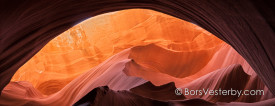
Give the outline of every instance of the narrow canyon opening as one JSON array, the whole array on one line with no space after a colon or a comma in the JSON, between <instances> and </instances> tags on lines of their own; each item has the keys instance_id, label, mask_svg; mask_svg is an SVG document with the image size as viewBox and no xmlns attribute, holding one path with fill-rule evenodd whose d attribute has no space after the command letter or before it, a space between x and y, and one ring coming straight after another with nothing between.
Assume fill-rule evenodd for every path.
<instances>
[{"instance_id":1,"label":"narrow canyon opening","mask_svg":"<svg viewBox=\"0 0 275 106\"><path fill-rule=\"evenodd\" d=\"M45 98L49 96L53 96L64 93L78 81L85 86L86 82L81 82L80 79L86 75L90 75L85 80L101 81L108 83L122 83L126 86L130 85L132 87L145 82L132 82L116 80L104 80L100 75L111 74L122 74L118 71L122 71L125 75L130 76L138 77L144 80L152 82L153 85L160 86L174 81L176 88L188 88L199 89L206 84L210 85L206 87L215 89L221 86L227 89L229 83L240 83L235 86L236 89L263 89L267 95L253 97L253 100L243 96L238 98L223 98L216 96L202 96L200 95L186 96L186 98L200 98L212 102L220 102L237 101L246 102L266 100L274 97L262 82L248 63L229 45L204 29L196 25L178 18L165 14L151 10L145 9L129 9L107 13L90 18L80 23L61 34L52 40L18 70L13 77L11 81L16 82L26 81L41 93L41 98ZM99 86L85 87L83 92L80 90L74 90L81 93L80 97L76 92L76 99L72 100L75 102L92 89ZM108 67L115 63L121 61L124 65L118 67L117 65L113 72L101 67ZM88 74L90 70L96 73ZM4 88L3 93L7 92ZM75 87L81 88L81 85ZM116 89L115 84L113 89ZM120 90L123 88L116 88Z\"/></svg>"}]
</instances>

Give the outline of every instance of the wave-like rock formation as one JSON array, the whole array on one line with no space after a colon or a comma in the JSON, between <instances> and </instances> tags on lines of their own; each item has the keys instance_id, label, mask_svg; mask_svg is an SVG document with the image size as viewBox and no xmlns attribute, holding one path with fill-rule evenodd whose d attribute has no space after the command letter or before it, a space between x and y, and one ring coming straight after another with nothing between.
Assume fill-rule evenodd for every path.
<instances>
[{"instance_id":1,"label":"wave-like rock formation","mask_svg":"<svg viewBox=\"0 0 275 106\"><path fill-rule=\"evenodd\" d=\"M220 45L219 49L207 63L204 67L193 75L190 75L184 78L179 78L172 75L167 74L165 73L170 73L171 70L167 69L166 72L162 72L158 70L157 71L158 67L164 67L161 65L168 66L163 62L155 61L155 59L148 59L144 58L139 60L141 61L145 61L151 64L155 62L159 62L158 64L154 64L150 66L152 68L146 67L149 65L140 64L135 61L126 64L126 66L124 70L127 75L133 76L137 76L151 81L156 85L161 85L165 83L174 82L177 87L183 86L184 85L211 72L222 68L227 67L233 64L241 64L245 72L246 73L250 75L256 76L255 72L254 71L250 66L233 48L226 44L221 44L223 45ZM166 49L152 44L148 46L152 47L150 48L154 47L154 50L160 52L158 53L163 53L158 51L164 51L165 49L168 53L170 51ZM151 52L153 53L155 51L148 49L150 50L146 49L149 47L145 47L139 46L138 48L142 51L148 50L146 52L146 53ZM149 58L158 58L160 59L169 57L173 59L177 59L179 58L174 58L170 56L165 57L156 55L153 55ZM172 65L183 65L176 62L172 61L174 64ZM175 53L179 53L179 51L172 51L171 54ZM154 77L150 76L154 74ZM135 48L132 49L135 50ZM142 49L144 48L145 50Z\"/></svg>"},{"instance_id":2,"label":"wave-like rock formation","mask_svg":"<svg viewBox=\"0 0 275 106\"><path fill-rule=\"evenodd\" d=\"M191 0L177 1L172 0L164 1L159 0L155 1L139 0L141 1L121 0L104 0L99 2L92 0L84 0L80 2L72 0L44 1L16 1L2 0L0 4L1 9L0 28L0 55L1 53L0 60L0 76L1 92L6 85L7 85L14 74L19 68L53 38L73 26L77 23L83 20L96 15L117 10L136 8L144 8L159 11L188 21L196 24L207 30L229 44L244 57L254 70L267 86L274 95L275 93L275 86L274 88L275 74L275 55L275 48L274 43L275 37L274 28L275 24L274 19L274 4L272 0L234 1L227 1L213 0L207 1L203 0L195 1Z\"/></svg>"},{"instance_id":3,"label":"wave-like rock formation","mask_svg":"<svg viewBox=\"0 0 275 106\"><path fill-rule=\"evenodd\" d=\"M150 81L139 86L133 88L129 91L116 91L110 90L107 86L103 87L99 87L94 89L81 99L73 105L106 105L110 104L117 105L165 105L163 106L170 105L275 105L274 99L270 99L262 101L258 100L255 101L260 101L253 104L236 102L228 103L221 103L225 102L238 101L236 100L245 96L240 97L227 95L225 96L216 96L202 95L206 97L198 97L194 95L191 95L192 98L186 100L183 95L179 96L173 95L172 96L177 97L175 98L171 97L171 93L169 94L162 94L165 92L169 92L171 88L175 89L174 83L169 83L165 85L159 86L154 86ZM221 88L224 90L228 90L232 88L238 90L244 90L246 85L254 85L259 86L258 83L249 84L248 80L249 80L250 76L244 72L240 65L232 65L228 67L223 69L217 70L194 81L187 85L185 88L194 89L194 87L200 87L196 89L198 90L201 88L208 88L212 89ZM215 79L215 76L218 74L219 77ZM232 83L237 83L232 87ZM266 94L271 94L271 91ZM177 101L172 101L177 98ZM167 97L161 97L165 95ZM196 98L202 98L200 99L194 99ZM215 86L211 87L208 86ZM206 102L211 101L213 102ZM250 100L252 99L247 99Z\"/></svg>"},{"instance_id":4,"label":"wave-like rock formation","mask_svg":"<svg viewBox=\"0 0 275 106\"><path fill-rule=\"evenodd\" d=\"M132 58L136 62L141 65L151 70L157 71L163 73L180 78L186 77L192 75L196 73L206 65L213 55L213 51L203 50L183 51L179 51L171 50L157 46L153 44L145 46L141 47L135 47L133 48L129 58ZM189 57L194 57L192 58Z\"/></svg>"},{"instance_id":5,"label":"wave-like rock formation","mask_svg":"<svg viewBox=\"0 0 275 106\"><path fill-rule=\"evenodd\" d=\"M57 37L50 42L30 60L21 67L13 77L11 81L28 81L33 84L33 86L46 95L53 94L61 89L76 77L101 63L105 60L117 53L128 48L133 47L142 46L154 43L158 46L151 50L149 49L153 47L148 47L147 50L143 49L139 52L132 53L132 56L137 56L144 55L144 52L148 52L152 55L155 55L156 50L163 53L158 56L153 58L163 57L160 65L165 66L165 69L159 69L160 71L172 74L181 77L186 76L188 72L196 72L203 67L218 49L222 41L200 27L193 24L168 15L150 10L138 9L134 9L132 10L127 10L114 12L97 16L87 20L75 26ZM184 60L178 61L175 65L169 64L165 65L164 61L170 61L179 57ZM172 52L170 57L175 56L169 60L165 59L165 51L170 54L170 50L179 51L177 52ZM134 60L142 62L143 60L137 58ZM180 67L173 71L174 67ZM183 70L185 73L179 74ZM171 71L167 71L170 67ZM136 16L134 17L128 17L130 16Z\"/></svg>"},{"instance_id":6,"label":"wave-like rock formation","mask_svg":"<svg viewBox=\"0 0 275 106\"><path fill-rule=\"evenodd\" d=\"M259 102L273 98L273 95L266 88L264 97L249 98L251 97L246 98L242 96L238 98L229 96L222 97L218 96L211 96L205 95L200 97L184 95L178 96L172 91L176 89L174 83L169 83L165 85L157 86L154 85L141 78L128 75L127 71L135 70L136 67L126 67L127 64L131 63L135 63L135 61L129 58L131 53L134 48L130 49L127 49L113 56L89 71L84 73L75 79L58 92L48 96L43 95L29 83L21 82L12 82L4 89L0 99L0 104L3 105L64 105L78 105L82 104L91 105L89 104L102 105L110 104L119 105L156 105L160 103L164 105L178 105L211 104L223 102ZM250 75L245 73L240 65L232 65L227 68L216 70L193 81L187 84L183 88L198 89L205 87L213 89L218 88L227 89L230 87L240 90L250 86L255 86L251 89L265 87L260 80L254 80L250 81ZM263 103L274 104L274 101L268 101ZM109 86L107 87L113 90L110 90L105 87L99 87L101 86ZM239 84L231 85L234 82ZM145 68L147 67L139 66L141 68ZM152 74L151 77L157 77ZM170 77L174 77L169 75L168 75Z\"/></svg>"},{"instance_id":7,"label":"wave-like rock formation","mask_svg":"<svg viewBox=\"0 0 275 106\"><path fill-rule=\"evenodd\" d=\"M172 0L165 1L161 0L152 1L142 0L137 1L125 0L104 0L100 1L88 0L77 1L73 0L27 1L17 1L1 0L0 5L0 78L0 105L37 105L48 106L89 105L206 105L274 105L275 84L275 48L274 43L275 39L274 2L266 0L240 1L201 0L197 1L191 0L178 1ZM204 89L217 90L261 90L261 95L234 95L186 94L185 89L200 91ZM94 18L85 23L72 27L83 20L107 12L112 12ZM131 12L127 10L116 12L112 11L134 8L144 8L153 10L136 9ZM175 90L180 88L184 90L183 95L175 94ZM56 38L48 44L47 43L59 34L64 35ZM151 10L161 11L162 14ZM73 29L63 32L71 27Z\"/></svg>"},{"instance_id":8,"label":"wave-like rock formation","mask_svg":"<svg viewBox=\"0 0 275 106\"><path fill-rule=\"evenodd\" d=\"M15 82L11 83L4 89L0 98L0 105L53 105L57 105L66 106L71 105L81 98L94 88L101 86L108 86L114 90L127 90L134 87L146 82L147 81L137 77L127 76L123 71L124 65L132 59L127 59L129 53L129 49L127 49L113 56L97 66L93 68L89 71L84 73L72 81L68 84L62 89L60 91L49 96L45 96L41 95L30 97L25 97L25 95L31 95L36 92L40 92L36 89L32 89L32 86L23 86L21 83L23 82ZM13 85L22 86L18 88Z\"/></svg>"},{"instance_id":9,"label":"wave-like rock formation","mask_svg":"<svg viewBox=\"0 0 275 106\"><path fill-rule=\"evenodd\" d=\"M73 105L76 105L106 105L111 104L119 106L120 105L165 105L163 106L170 105L274 105L275 103L273 97L270 97L263 99L264 101L259 100L252 99L248 97L248 99L243 99L243 95L239 97L236 95L223 95L225 96L217 95L215 96L203 95L199 97L198 95L190 95L188 100L182 95L179 96L175 95L171 95L175 89L174 83L170 83L160 86L154 86L150 81L139 86L133 88L129 91L116 91L110 90L107 86L103 87L99 87L94 89ZM200 88L209 88L214 90L218 90L220 88L224 90L228 90L232 89L237 90L245 90L245 86L250 85L261 86L261 83L250 83L249 80L250 76L244 72L240 65L232 65L228 67L223 69L217 70L202 77L186 85L184 88L194 89L199 90L203 90ZM233 101L250 102L254 102L253 104L248 103L232 102ZM266 92L266 95L273 94L270 92ZM233 103L221 103L223 102L231 102ZM262 98L262 96L256 96L257 99L258 97ZM233 87L232 83L235 83ZM176 99L178 101L172 101ZM206 102L210 100L212 102ZM200 98L202 99L195 99ZM254 101L261 101L257 102ZM215 77L218 76L218 78Z\"/></svg>"}]
</instances>

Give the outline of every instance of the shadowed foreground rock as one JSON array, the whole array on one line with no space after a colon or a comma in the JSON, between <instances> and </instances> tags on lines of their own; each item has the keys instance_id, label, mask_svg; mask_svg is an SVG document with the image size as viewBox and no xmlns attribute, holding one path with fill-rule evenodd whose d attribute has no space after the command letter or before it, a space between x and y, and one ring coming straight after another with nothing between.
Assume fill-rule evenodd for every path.
<instances>
[{"instance_id":1,"label":"shadowed foreground rock","mask_svg":"<svg viewBox=\"0 0 275 106\"><path fill-rule=\"evenodd\" d=\"M108 86L103 86L105 87L99 87L94 89L77 102L73 105L76 106L91 106L89 105L96 106L104 106L112 104L112 105L117 106L141 105L146 106L165 106L184 105L214 105L214 104L201 99L196 99L177 101L165 101L155 100L139 96L129 91L114 91L108 88Z\"/></svg>"}]
</instances>

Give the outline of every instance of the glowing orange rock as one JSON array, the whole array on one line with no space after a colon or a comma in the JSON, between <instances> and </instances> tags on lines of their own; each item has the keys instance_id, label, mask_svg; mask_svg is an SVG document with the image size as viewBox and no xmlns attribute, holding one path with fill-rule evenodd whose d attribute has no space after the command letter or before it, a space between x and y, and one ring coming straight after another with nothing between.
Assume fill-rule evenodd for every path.
<instances>
[{"instance_id":1,"label":"glowing orange rock","mask_svg":"<svg viewBox=\"0 0 275 106\"><path fill-rule=\"evenodd\" d=\"M140 55L144 55L148 54L148 57L141 57L145 59L158 59L149 57L151 55L165 56L164 51L173 51L183 60L171 62L173 59L178 58L177 56L173 57L164 57L154 62L161 62L162 66L158 70L163 73L178 77L185 77L194 74L204 67L219 48L219 46L223 42L208 32L193 24L168 15L156 12L151 10L134 9L132 10L126 10L104 14L87 20L75 26L57 37L50 42L39 52L18 70L12 79L12 81L28 81L32 83L34 87L41 91L44 94L49 95L58 91L80 74L87 71L101 63L111 56L127 48L138 46L142 46L154 43L158 47L162 48L162 51L145 51L140 54L129 56L141 64L146 65L146 62L143 62ZM150 64L147 66L155 66ZM186 73L180 73L182 72L188 72Z\"/></svg>"}]
</instances>

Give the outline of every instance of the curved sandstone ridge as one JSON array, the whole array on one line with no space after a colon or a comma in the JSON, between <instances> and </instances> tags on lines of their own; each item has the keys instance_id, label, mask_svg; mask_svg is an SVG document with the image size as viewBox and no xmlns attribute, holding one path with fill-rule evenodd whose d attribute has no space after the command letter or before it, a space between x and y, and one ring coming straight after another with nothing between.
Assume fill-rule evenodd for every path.
<instances>
[{"instance_id":1,"label":"curved sandstone ridge","mask_svg":"<svg viewBox=\"0 0 275 106\"><path fill-rule=\"evenodd\" d=\"M192 75L189 75L183 78L178 78L174 76L172 78L171 76L176 74L170 72L170 71L175 72L174 70L170 70L169 68L170 66L165 64L169 64L174 63L171 65L176 66L182 66L185 64L181 64L174 61L175 60L177 60L184 61L179 59L179 57L185 57L186 53L184 52L177 51L177 52L169 50L159 46L157 46L153 44L146 46L133 47L132 51L129 56L137 54L134 58L133 62L127 63L125 68L124 71L127 75L132 76L137 76L150 81L154 84L157 85L162 85L166 83L173 82L175 82L176 87L179 87L184 85L211 72L222 68L227 67L233 64L241 64L245 72L246 73L250 75L257 76L254 71L250 66L233 48L228 45L224 43L220 46L216 52L209 61L205 64L201 70L197 70L197 72ZM143 51L146 56L142 56L137 53L136 52L136 51L138 47L138 52ZM154 50L159 52L160 54L153 55L154 51ZM166 70L161 69L162 67L166 67ZM136 56L139 60L134 60ZM159 62L161 61L158 60L165 60L166 58L166 61ZM176 53L177 58L174 58L174 57ZM149 56L147 55L151 53L153 54ZM162 53L166 53L166 55L161 54ZM180 72L183 73L189 73L187 72ZM148 59L144 57L148 56L148 58ZM203 60L201 59L199 58L199 60ZM151 76L154 75L154 77ZM152 49L147 49L150 48ZM166 74L169 73L171 74Z\"/></svg>"},{"instance_id":2,"label":"curved sandstone ridge","mask_svg":"<svg viewBox=\"0 0 275 106\"><path fill-rule=\"evenodd\" d=\"M47 1L25 0L20 0L11 2L10 0L1 0L0 7L1 7L0 18L0 64L0 90L1 92L10 81L15 72L42 48L46 44L52 39L61 33L83 20L96 15L108 12L125 9L138 8L143 8L156 10L196 24L207 30L216 36L220 38L229 44L239 52L247 61L273 94L275 96L275 55L275 48L274 44L275 38L275 30L274 13L275 7L272 0L241 0L237 1L209 0L156 0L152 1L144 0L101 0L100 2L95 0L81 0L81 3L77 0L51 0Z\"/></svg>"},{"instance_id":3,"label":"curved sandstone ridge","mask_svg":"<svg viewBox=\"0 0 275 106\"><path fill-rule=\"evenodd\" d=\"M33 105L64 106L73 105L91 91L103 95L92 95L95 99L90 98L90 103L106 105L110 103L118 103L115 105L131 105L139 103L146 105L156 105L160 103L171 105L211 104L215 103L219 105L274 105L275 85L275 48L274 44L275 38L275 8L274 1L269 0L172 0L75 0L0 0L0 7L0 89L1 93L0 100L0 105ZM264 89L266 96L242 96L238 97L201 95L193 96L184 95L188 98L200 98L198 99L172 100L162 101L149 98L159 99L153 96L149 96L152 90L148 89L143 92L132 93L128 90L138 86L143 88L142 84L150 80L155 85L161 87L150 87L169 92L168 86L160 86L174 81L176 87L189 87L193 89L200 89L204 87L229 89L229 85L236 82L235 89ZM45 50L41 50L50 40L82 21L100 14L125 9L132 9L139 8L155 10L180 18L176 20L170 17L159 17L160 15L143 12L125 13L126 17L115 15L107 18L113 22L99 19L94 23L103 23L96 27L92 24L74 27L67 34L67 38L58 38L62 43L55 42ZM236 51L225 45L218 46L220 41L213 41L205 38L209 33L197 29L188 23L175 21L186 20L202 27L233 47ZM154 49L158 52L149 51L146 45L155 43ZM138 54L132 53L128 48L138 46ZM179 59L187 59L186 67L173 61L183 61ZM197 50L206 51L212 55L197 57L202 55ZM39 50L45 51L34 59L30 60ZM194 56L195 60L188 58L177 53L186 53L185 55ZM155 61L146 59L147 54L140 51L148 52L149 58L159 60ZM113 28L104 22L117 25ZM24 71L17 70L25 65ZM196 64L200 58L203 64ZM179 57L169 59L169 55ZM97 99L107 98L106 102ZM157 52L166 53L165 57ZM84 32L85 27L91 32ZM97 88L101 86L108 86L110 90L105 87ZM90 38L86 35L95 35ZM105 95L99 92L106 92ZM145 49L140 49L143 45ZM112 101L114 96L116 101Z\"/></svg>"},{"instance_id":4,"label":"curved sandstone ridge","mask_svg":"<svg viewBox=\"0 0 275 106\"><path fill-rule=\"evenodd\" d=\"M71 105L77 101L93 89L99 86L103 86L107 85L111 88L115 90L126 90L134 87L146 82L147 81L137 77L128 76L122 72L124 65L131 60L127 58L129 54L129 49L127 49L113 56L97 66L93 68L89 71L84 73L75 79L58 92L53 94L49 96L23 97L26 95L31 95L27 93L38 92L37 89L29 89L33 86L26 86L18 88L16 87L11 87L16 83L22 83L20 82L15 82L11 83L4 89L2 94L0 98L0 105L44 105L48 106L57 105L66 106Z\"/></svg>"},{"instance_id":5,"label":"curved sandstone ridge","mask_svg":"<svg viewBox=\"0 0 275 106\"><path fill-rule=\"evenodd\" d=\"M175 84L160 81L161 85L155 85L141 78L148 78L148 74L142 77L142 74L138 74L138 69L147 69L146 72L151 72L150 76L151 78L160 77L155 75L167 75L162 79L166 79L173 83L173 79L179 79L175 77L158 71L156 71L136 63L134 59L130 59L131 55L134 51L135 47L133 48L124 50L121 52L111 57L97 66L79 76L68 84L58 92L48 96L43 95L36 89L31 86L31 84L24 82L12 82L4 89L0 99L0 105L58 105L62 106L73 105L73 104L78 105L82 104L87 105L93 104L96 105L104 105L108 104L121 105L155 105L159 104L168 105L194 105L198 104L213 105L213 103L224 104L221 102L233 102L237 104L240 102L255 102L255 104L274 104L274 101L268 100L274 97L260 80L253 74L250 75L246 73L240 65L233 65L211 72L196 79L194 79L190 82L182 85L182 88L199 89L205 87L213 89L217 88L228 89L232 87L235 89L265 89L265 96L241 96L237 98L229 96L224 96L216 95L218 96L201 95L203 96L196 95L192 96L188 95L180 96L176 96L173 89L176 89ZM146 45L148 46L143 46L145 50L152 45ZM130 64L136 65L134 67L128 66ZM236 84L230 85L235 82L239 82ZM99 87L101 86L109 86L107 87ZM141 46L137 48L142 49ZM139 75L136 77L133 75ZM159 48L161 47L153 46ZM148 80L151 81L155 80ZM201 99L194 99L199 98Z\"/></svg>"},{"instance_id":6,"label":"curved sandstone ridge","mask_svg":"<svg viewBox=\"0 0 275 106\"><path fill-rule=\"evenodd\" d=\"M134 61L143 67L145 67L151 70L167 74L175 77L182 78L192 75L196 73L205 66L214 54L212 50L203 50L183 51L177 51L171 50L152 44L140 47L134 47L131 51L129 58L133 59Z\"/></svg>"},{"instance_id":7,"label":"curved sandstone ridge","mask_svg":"<svg viewBox=\"0 0 275 106\"><path fill-rule=\"evenodd\" d=\"M125 10L108 13L93 17L82 22L64 32L55 38L46 45L16 72L11 81L28 81L33 84L33 86L46 95L54 94L65 86L76 77L85 72L98 65L115 54L125 49L138 46L143 46L154 43L157 47L151 51L149 46L145 46L149 49L143 47L142 51L135 51L133 54L137 56L142 55L146 52L151 55L156 55L155 51L163 53L151 59L162 57L161 66L165 66L164 69L158 69L158 70L177 77L184 77L189 75L188 72L191 74L195 73L201 69L219 48L223 42L219 39L210 33L196 25L162 13L150 10L140 9L132 9L130 10ZM182 60L173 62L165 65L164 61L172 61L177 58ZM170 57L174 56L173 58L163 57L164 53L169 53ZM136 61L141 59L135 58ZM157 68L157 64L153 66ZM174 67L179 67L176 69L172 68ZM176 62L181 62L173 65ZM184 73L180 74L182 70ZM157 61L152 62L157 63Z\"/></svg>"},{"instance_id":8,"label":"curved sandstone ridge","mask_svg":"<svg viewBox=\"0 0 275 106\"><path fill-rule=\"evenodd\" d=\"M133 88L129 91L124 90L122 91L116 91L110 90L107 86L101 87L96 88L90 92L85 96L73 105L79 106L77 105L96 105L94 106L101 105L106 105L111 104L119 106L120 105L165 105L163 106L170 105L273 105L275 104L274 100L272 96L261 100L264 101L257 100L252 100L254 103L253 104L249 103L233 102L234 101L251 102L250 99L239 99L245 96L238 97L234 96L223 96L219 95L215 96L204 95L200 97L196 96L189 96L189 99L185 99L183 95L179 96L174 95L170 96L172 92L168 93L170 88L175 89L174 83L169 83L164 85L158 86L154 86L150 81L139 86ZM249 79L251 76L245 73L240 65L232 65L223 69L217 70L202 77L186 85L184 88L194 89L196 86L198 91L201 88L208 88L213 89L220 88L224 90L228 90L232 88L236 90L244 90L246 85L252 85L259 86L255 88L258 89L263 85L259 83L248 83ZM273 94L271 92L265 91L267 95ZM233 86L229 86L231 83L238 83ZM172 97L178 98L178 101L172 101L176 99ZM221 103L223 102L231 102L233 103ZM258 97L263 98L262 95ZM194 99L196 98L202 98L200 99ZM207 101L213 101L213 103ZM254 80L258 78L253 78ZM260 101L256 103L255 101ZM252 96L253 98L256 96ZM215 77L218 76L218 78ZM216 103L218 104L213 104Z\"/></svg>"}]
</instances>

